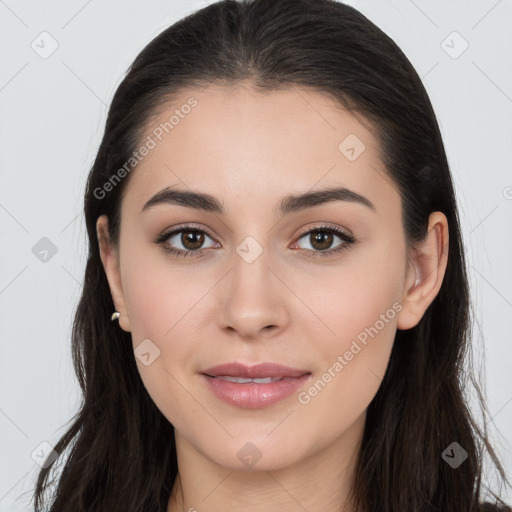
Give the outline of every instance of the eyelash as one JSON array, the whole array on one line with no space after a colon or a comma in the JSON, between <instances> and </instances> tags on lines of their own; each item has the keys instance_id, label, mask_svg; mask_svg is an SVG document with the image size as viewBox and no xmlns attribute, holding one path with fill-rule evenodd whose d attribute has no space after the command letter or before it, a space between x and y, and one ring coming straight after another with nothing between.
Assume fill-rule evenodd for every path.
<instances>
[{"instance_id":1,"label":"eyelash","mask_svg":"<svg viewBox=\"0 0 512 512\"><path fill-rule=\"evenodd\" d=\"M337 235L344 241L337 249L322 251L313 251L305 249L299 250L309 252L311 257L327 257L349 248L356 240L354 237L335 227L325 226L316 226L302 234L298 239L299 240L308 235L315 232L325 232ZM206 249L201 249L192 251L188 250L175 249L165 245L167 240L172 236L185 231L204 233L213 239L213 237L206 231L190 225L180 225L172 230L161 234L154 242L158 245L162 245L164 250L168 253L172 254L177 257L184 257L191 255L194 257L201 255Z\"/></svg>"}]
</instances>

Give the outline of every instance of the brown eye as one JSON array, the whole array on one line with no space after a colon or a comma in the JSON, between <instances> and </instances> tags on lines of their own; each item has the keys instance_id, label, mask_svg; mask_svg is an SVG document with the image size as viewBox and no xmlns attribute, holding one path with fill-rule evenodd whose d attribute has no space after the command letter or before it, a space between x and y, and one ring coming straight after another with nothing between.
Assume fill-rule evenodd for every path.
<instances>
[{"instance_id":1,"label":"brown eye","mask_svg":"<svg viewBox=\"0 0 512 512\"><path fill-rule=\"evenodd\" d=\"M186 250L196 250L200 248L204 242L204 233L200 231L196 230L182 230L181 233L180 242L182 243Z\"/></svg>"},{"instance_id":2,"label":"brown eye","mask_svg":"<svg viewBox=\"0 0 512 512\"><path fill-rule=\"evenodd\" d=\"M154 242L163 246L164 250L177 256L200 256L204 251L204 245L206 238L212 238L204 230L190 226L181 226L169 232L163 234ZM214 241L210 247L216 246Z\"/></svg>"},{"instance_id":3,"label":"brown eye","mask_svg":"<svg viewBox=\"0 0 512 512\"><path fill-rule=\"evenodd\" d=\"M310 242L314 248L320 250L324 250L329 249L333 242L333 233L328 233L324 231L312 231L310 235Z\"/></svg>"},{"instance_id":4,"label":"brown eye","mask_svg":"<svg viewBox=\"0 0 512 512\"><path fill-rule=\"evenodd\" d=\"M356 240L353 236L335 227L324 227L320 226L310 230L301 236L299 240L303 238L307 240L311 248L304 249L306 252L315 257L329 256L351 246ZM334 246L336 248L332 249L335 237L341 240L341 242Z\"/></svg>"},{"instance_id":5,"label":"brown eye","mask_svg":"<svg viewBox=\"0 0 512 512\"><path fill-rule=\"evenodd\" d=\"M210 248L215 247L216 243L208 233L201 229L190 226L181 226L169 232L161 235L154 242L163 246L165 251L177 256L199 256L205 252L203 245L205 243L206 237L211 239L213 243ZM299 240L309 237L308 241L312 249L302 249L314 257L329 256L347 248L357 240L354 237L335 227L323 227L321 226L311 230L302 235ZM335 248L331 249L334 242L335 236L342 241L333 247Z\"/></svg>"}]
</instances>

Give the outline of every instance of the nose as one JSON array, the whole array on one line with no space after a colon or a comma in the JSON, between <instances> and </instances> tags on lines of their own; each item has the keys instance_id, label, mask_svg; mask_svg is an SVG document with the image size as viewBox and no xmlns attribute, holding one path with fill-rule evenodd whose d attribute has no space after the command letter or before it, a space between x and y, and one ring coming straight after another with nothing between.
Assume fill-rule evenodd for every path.
<instances>
[{"instance_id":1,"label":"nose","mask_svg":"<svg viewBox=\"0 0 512 512\"><path fill-rule=\"evenodd\" d=\"M220 290L218 318L220 327L225 330L236 332L242 339L257 339L263 337L272 337L284 329L289 321L286 304L291 292L278 276L278 271L268 260L265 251L252 262L236 254L233 259L233 267L223 280L222 286Z\"/></svg>"}]
</instances>

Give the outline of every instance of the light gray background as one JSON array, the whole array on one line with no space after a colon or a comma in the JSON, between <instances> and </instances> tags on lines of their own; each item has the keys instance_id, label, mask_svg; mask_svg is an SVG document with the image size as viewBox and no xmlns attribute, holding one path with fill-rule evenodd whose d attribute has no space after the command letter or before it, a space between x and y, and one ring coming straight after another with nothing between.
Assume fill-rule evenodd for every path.
<instances>
[{"instance_id":1,"label":"light gray background","mask_svg":"<svg viewBox=\"0 0 512 512\"><path fill-rule=\"evenodd\" d=\"M31 455L43 441L55 445L75 411L79 396L70 356L71 320L80 294L86 251L82 206L86 177L102 136L107 107L129 64L146 44L172 22L205 5L206 1L46 1L0 0L0 330L1 334L0 385L0 511L28 511L28 499L19 496L32 488L39 468ZM439 120L456 187L475 307L475 358L478 362L485 347L487 403L498 431L489 423L490 434L510 476L512 468L512 266L512 124L512 0L414 0L354 0L350 2L392 37L410 59L425 83ZM31 250L42 237L50 238L58 252L44 263ZM59 46L52 55L43 59L30 45L51 49L51 40L41 32L47 31ZM470 46L456 59L465 42L452 32L457 31Z\"/></svg>"}]
</instances>

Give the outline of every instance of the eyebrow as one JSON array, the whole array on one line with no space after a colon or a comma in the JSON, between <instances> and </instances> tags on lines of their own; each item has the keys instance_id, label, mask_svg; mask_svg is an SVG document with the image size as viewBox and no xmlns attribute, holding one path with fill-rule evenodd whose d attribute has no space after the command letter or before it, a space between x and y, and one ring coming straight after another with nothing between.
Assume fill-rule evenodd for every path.
<instances>
[{"instance_id":1,"label":"eyebrow","mask_svg":"<svg viewBox=\"0 0 512 512\"><path fill-rule=\"evenodd\" d=\"M295 195L286 196L280 203L278 210L282 215L285 215L334 201L341 201L357 203L369 208L376 214L376 208L370 200L356 192L344 187L337 187ZM221 215L225 215L225 211L222 203L214 196L204 193L192 191L188 191L167 187L157 193L146 202L141 211L141 213L158 205L178 205L203 211L215 213Z\"/></svg>"}]
</instances>

